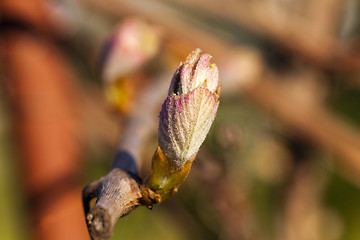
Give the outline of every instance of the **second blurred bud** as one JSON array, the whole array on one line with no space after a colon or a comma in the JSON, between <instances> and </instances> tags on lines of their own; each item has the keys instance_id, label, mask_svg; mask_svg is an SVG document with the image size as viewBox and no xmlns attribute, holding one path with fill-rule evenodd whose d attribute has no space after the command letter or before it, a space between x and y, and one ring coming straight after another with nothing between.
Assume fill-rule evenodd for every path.
<instances>
[{"instance_id":1,"label":"second blurred bud","mask_svg":"<svg viewBox=\"0 0 360 240\"><path fill-rule=\"evenodd\" d=\"M160 42L160 33L157 28L138 18L128 18L123 21L116 29L112 36L105 43L101 57L101 63L102 79L104 83L105 93L106 98L110 106L122 113L127 113L132 110L133 100L137 93L139 86L143 85L145 80L137 74L144 65L158 53Z\"/></svg>"}]
</instances>

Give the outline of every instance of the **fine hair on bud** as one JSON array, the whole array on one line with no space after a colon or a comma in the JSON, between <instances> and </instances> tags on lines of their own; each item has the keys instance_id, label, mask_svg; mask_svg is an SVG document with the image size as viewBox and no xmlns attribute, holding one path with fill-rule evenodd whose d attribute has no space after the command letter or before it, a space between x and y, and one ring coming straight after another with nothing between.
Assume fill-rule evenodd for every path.
<instances>
[{"instance_id":1,"label":"fine hair on bud","mask_svg":"<svg viewBox=\"0 0 360 240\"><path fill-rule=\"evenodd\" d=\"M175 168L182 166L188 161L194 158L201 145L205 139L214 120L219 104L220 87L219 82L218 69L216 65L210 63L211 55L202 53L200 49L195 49L187 58L185 62L181 63L179 67L175 72L170 85L168 96L162 106L159 118L159 134L158 138L159 146L166 157Z\"/></svg>"}]
</instances>

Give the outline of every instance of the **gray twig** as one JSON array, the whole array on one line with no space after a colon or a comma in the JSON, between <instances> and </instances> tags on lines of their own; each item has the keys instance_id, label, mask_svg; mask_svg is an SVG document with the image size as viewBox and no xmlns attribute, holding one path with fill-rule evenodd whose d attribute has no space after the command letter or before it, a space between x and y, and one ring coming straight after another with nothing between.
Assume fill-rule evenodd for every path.
<instances>
[{"instance_id":1,"label":"gray twig","mask_svg":"<svg viewBox=\"0 0 360 240\"><path fill-rule=\"evenodd\" d=\"M151 83L149 87L145 88L142 92L135 106L133 114L129 117L123 134L118 146L117 153L114 159L112 168L109 173L105 176L88 184L83 190L82 194L83 204L88 230L90 235L93 240L101 240L110 238L113 233L113 229L115 224L119 218L128 214L136 207L141 205L140 200L142 196L141 189L141 180L138 174L138 170L141 165L141 150L147 138L156 128L156 121L157 123L156 113L160 108L161 101L165 98L167 91L167 81L163 81L161 76L160 79ZM90 203L93 198L97 199L95 204L91 209ZM167 74L166 79L170 78L171 74Z\"/></svg>"}]
</instances>

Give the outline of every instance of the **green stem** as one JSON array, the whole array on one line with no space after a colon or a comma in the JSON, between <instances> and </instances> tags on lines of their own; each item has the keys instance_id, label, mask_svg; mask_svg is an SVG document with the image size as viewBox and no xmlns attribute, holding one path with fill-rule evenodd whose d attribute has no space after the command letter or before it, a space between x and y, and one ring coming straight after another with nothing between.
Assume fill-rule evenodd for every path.
<instances>
[{"instance_id":1,"label":"green stem","mask_svg":"<svg viewBox=\"0 0 360 240\"><path fill-rule=\"evenodd\" d=\"M143 199L145 204L149 206L154 204L165 200L171 197L178 189L180 185L186 178L190 170L193 161L195 157L187 161L185 165L175 168L171 163L172 161L168 159L163 153L159 146L153 157L152 162L151 174L144 187L142 187L143 191Z\"/></svg>"}]
</instances>

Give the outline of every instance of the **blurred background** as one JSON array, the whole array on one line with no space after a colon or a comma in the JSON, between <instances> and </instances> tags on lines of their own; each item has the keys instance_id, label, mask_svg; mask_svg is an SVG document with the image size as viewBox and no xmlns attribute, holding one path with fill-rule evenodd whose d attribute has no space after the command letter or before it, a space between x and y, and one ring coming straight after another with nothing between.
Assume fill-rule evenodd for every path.
<instances>
[{"instance_id":1,"label":"blurred background","mask_svg":"<svg viewBox=\"0 0 360 240\"><path fill-rule=\"evenodd\" d=\"M175 239L314 240L360 240L360 2L356 0L242 0L232 1L146 0L130 1L116 0L31 0L23 1L1 0L0 8L0 238L6 240L44 239L89 239L81 203L81 190L86 184L107 174L110 169L120 139L126 141L124 134L134 114L148 114L152 120L139 143L140 171L143 178L149 174L151 157L156 148L158 115L173 73L181 61L196 47L211 54L219 69L222 86L221 102L216 119L187 179L173 198L155 207L152 212L141 206L117 223L113 239ZM145 105L153 106L151 113L140 111Z\"/></svg>"}]
</instances>

